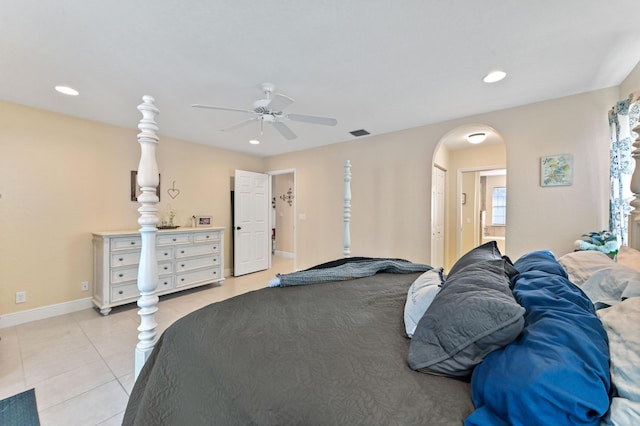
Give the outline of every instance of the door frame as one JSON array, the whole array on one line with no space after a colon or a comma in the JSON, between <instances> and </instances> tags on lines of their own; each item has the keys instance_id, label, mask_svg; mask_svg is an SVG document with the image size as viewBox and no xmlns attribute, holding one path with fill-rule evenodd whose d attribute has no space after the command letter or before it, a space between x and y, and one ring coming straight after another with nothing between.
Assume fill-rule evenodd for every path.
<instances>
[{"instance_id":1,"label":"door frame","mask_svg":"<svg viewBox=\"0 0 640 426\"><path fill-rule=\"evenodd\" d=\"M292 232L293 238L293 270L297 271L297 198L297 179L296 168L286 169L265 172L269 177L269 195L270 201L275 196L273 193L273 176L288 174L293 174L293 189L292 187L293 197L292 203L293 211L293 228ZM269 215L269 223L270 229L274 227L271 219L271 215ZM269 269L273 265L271 264L272 260L270 255L269 260Z\"/></svg>"}]
</instances>

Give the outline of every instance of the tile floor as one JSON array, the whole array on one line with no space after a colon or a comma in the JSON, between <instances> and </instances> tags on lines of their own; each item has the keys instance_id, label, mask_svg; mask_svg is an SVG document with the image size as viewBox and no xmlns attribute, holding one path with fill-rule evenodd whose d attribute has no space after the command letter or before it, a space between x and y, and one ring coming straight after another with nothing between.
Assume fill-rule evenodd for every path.
<instances>
[{"instance_id":1,"label":"tile floor","mask_svg":"<svg viewBox=\"0 0 640 426\"><path fill-rule=\"evenodd\" d=\"M129 395L134 383L134 357L139 319L135 303L114 309L108 316L102 316L96 309L89 309L38 321L0 329L0 399L7 397L31 388L35 388L41 425L87 426L94 425L120 425ZM293 271L293 259L273 257L272 269L240 277L228 277L222 286L208 286L162 297L156 318L159 334L177 319L205 305L266 286L275 273L284 273Z\"/></svg>"}]
</instances>

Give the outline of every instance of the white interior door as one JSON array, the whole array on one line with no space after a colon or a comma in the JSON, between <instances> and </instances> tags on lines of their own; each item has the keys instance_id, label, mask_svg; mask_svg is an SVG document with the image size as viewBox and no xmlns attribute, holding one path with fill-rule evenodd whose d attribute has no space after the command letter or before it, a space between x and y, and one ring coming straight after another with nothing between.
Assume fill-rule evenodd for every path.
<instances>
[{"instance_id":1,"label":"white interior door","mask_svg":"<svg viewBox=\"0 0 640 426\"><path fill-rule=\"evenodd\" d=\"M269 263L271 234L269 227L269 175L239 170L235 170L234 196L234 277L262 270L268 269Z\"/></svg>"},{"instance_id":2,"label":"white interior door","mask_svg":"<svg viewBox=\"0 0 640 426\"><path fill-rule=\"evenodd\" d=\"M446 176L445 171L437 167L433 167L432 182L432 201L433 205L431 247L431 266L436 267L444 267L444 252L445 246L444 242L445 200L445 183Z\"/></svg>"}]
</instances>

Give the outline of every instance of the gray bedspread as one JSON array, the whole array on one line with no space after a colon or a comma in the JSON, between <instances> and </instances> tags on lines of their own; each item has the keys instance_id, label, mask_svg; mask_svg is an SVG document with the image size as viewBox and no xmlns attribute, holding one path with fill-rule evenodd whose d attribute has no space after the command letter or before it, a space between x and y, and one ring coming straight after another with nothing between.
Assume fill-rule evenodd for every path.
<instances>
[{"instance_id":1,"label":"gray bedspread","mask_svg":"<svg viewBox=\"0 0 640 426\"><path fill-rule=\"evenodd\" d=\"M406 364L409 341L404 335L403 310L408 287L419 274L380 274L355 280L298 286L262 289L202 308L176 322L162 335L133 388L124 418L124 425L459 425L473 411L469 383L413 371Z\"/></svg>"}]
</instances>

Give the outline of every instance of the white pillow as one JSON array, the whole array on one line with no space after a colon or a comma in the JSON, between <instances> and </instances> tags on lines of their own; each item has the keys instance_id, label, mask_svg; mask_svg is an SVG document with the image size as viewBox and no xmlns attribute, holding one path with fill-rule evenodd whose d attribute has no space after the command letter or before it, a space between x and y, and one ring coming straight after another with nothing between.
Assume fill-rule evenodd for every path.
<instances>
[{"instance_id":1,"label":"white pillow","mask_svg":"<svg viewBox=\"0 0 640 426\"><path fill-rule=\"evenodd\" d=\"M640 424L640 368L637 368L640 364L640 329L638 325L640 321L640 298L634 296L610 308L599 310L598 315L608 335L611 364L611 380L615 388L615 392L610 409L601 424L606 425Z\"/></svg>"},{"instance_id":2,"label":"white pillow","mask_svg":"<svg viewBox=\"0 0 640 426\"><path fill-rule=\"evenodd\" d=\"M618 253L617 258L617 262L630 268L640 271L640 251L626 246L621 246Z\"/></svg>"},{"instance_id":3,"label":"white pillow","mask_svg":"<svg viewBox=\"0 0 640 426\"><path fill-rule=\"evenodd\" d=\"M406 334L411 339L418 323L433 301L440 289L443 282L443 268L438 268L427 271L418 277L413 283L409 289L405 305L404 318Z\"/></svg>"},{"instance_id":4,"label":"white pillow","mask_svg":"<svg viewBox=\"0 0 640 426\"><path fill-rule=\"evenodd\" d=\"M615 262L603 253L596 251L578 251L561 256L558 261L565 269L573 283L581 287L594 304L597 309L614 305L628 298L640 296L640 271L636 270Z\"/></svg>"},{"instance_id":5,"label":"white pillow","mask_svg":"<svg viewBox=\"0 0 640 426\"><path fill-rule=\"evenodd\" d=\"M581 287L594 273L604 268L614 265L614 261L605 254L598 251L589 250L587 251L577 251L566 254L558 258L558 262L563 266L567 273L571 282Z\"/></svg>"}]
</instances>

